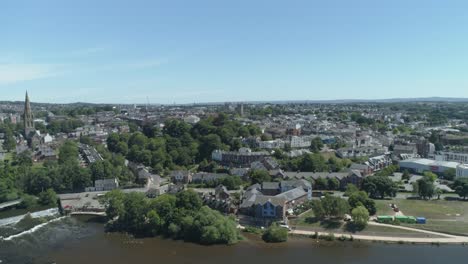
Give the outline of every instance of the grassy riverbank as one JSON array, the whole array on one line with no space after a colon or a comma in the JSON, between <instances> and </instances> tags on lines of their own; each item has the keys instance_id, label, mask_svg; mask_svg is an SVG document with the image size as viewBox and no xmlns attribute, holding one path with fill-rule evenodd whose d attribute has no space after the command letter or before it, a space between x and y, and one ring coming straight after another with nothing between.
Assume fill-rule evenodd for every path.
<instances>
[{"instance_id":1,"label":"grassy riverbank","mask_svg":"<svg viewBox=\"0 0 468 264\"><path fill-rule=\"evenodd\" d=\"M318 221L314 216L312 210L304 214L296 219L290 220L290 227L297 229L304 230L323 232L335 233L356 234L374 236L387 236L410 237L425 237L423 238L432 237L436 238L440 236L434 235L426 234L414 231L397 229L395 228L383 226L368 226L362 230L358 231L354 230L350 230L345 222L339 221Z\"/></svg>"},{"instance_id":2,"label":"grassy riverbank","mask_svg":"<svg viewBox=\"0 0 468 264\"><path fill-rule=\"evenodd\" d=\"M468 235L468 202L462 201L432 200L430 201L402 199L394 199L390 200L376 200L377 211L379 215L391 215L395 214L388 204L395 203L404 214L410 216L421 216L427 218L427 224L419 225L404 225L406 226L428 230L453 234Z\"/></svg>"}]
</instances>

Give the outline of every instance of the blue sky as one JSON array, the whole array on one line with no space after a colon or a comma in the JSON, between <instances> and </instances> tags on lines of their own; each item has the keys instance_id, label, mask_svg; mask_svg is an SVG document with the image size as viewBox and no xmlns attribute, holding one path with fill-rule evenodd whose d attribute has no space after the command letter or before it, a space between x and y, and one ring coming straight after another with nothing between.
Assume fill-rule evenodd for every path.
<instances>
[{"instance_id":1,"label":"blue sky","mask_svg":"<svg viewBox=\"0 0 468 264\"><path fill-rule=\"evenodd\" d=\"M33 101L66 103L79 101L111 103L143 103L149 99L150 103L175 103L266 100L377 99L383 98L444 96L449 97L468 97L468 1L411 0L373 0L273 1L247 0L225 1L216 0L120 1L116 0L38 1L5 0L0 2L0 100L23 100L25 89L29 91Z\"/></svg>"}]
</instances>

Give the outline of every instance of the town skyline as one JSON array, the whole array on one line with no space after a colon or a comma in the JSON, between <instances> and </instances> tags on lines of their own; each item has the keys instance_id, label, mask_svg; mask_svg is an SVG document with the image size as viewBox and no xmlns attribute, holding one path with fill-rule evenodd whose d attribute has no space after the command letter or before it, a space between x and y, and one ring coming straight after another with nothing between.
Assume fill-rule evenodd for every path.
<instances>
[{"instance_id":1,"label":"town skyline","mask_svg":"<svg viewBox=\"0 0 468 264\"><path fill-rule=\"evenodd\" d=\"M256 100L234 101L207 101L193 102L179 103L175 102L169 103L155 103L147 101L143 102L129 102L125 103L117 102L102 102L82 101L60 102L54 102L40 101L34 100L30 102L33 104L86 104L97 105L101 104L106 105L113 105L111 104L123 105L192 105L196 104L201 105L216 105L228 103L237 104L293 104L300 103L313 104L315 103L324 104L371 103L397 103L408 102L415 103L413 102L442 103L448 103L466 102L468 101L468 97L436 97L410 97L406 98L400 97L375 99L359 98L361 99L353 98L323 99L324 100L314 99L272 100L262 100L254 101ZM27 89L23 94L23 98L16 100L9 100L6 98L2 98L1 102L5 102L20 103L24 102L24 93L29 94Z\"/></svg>"}]
</instances>

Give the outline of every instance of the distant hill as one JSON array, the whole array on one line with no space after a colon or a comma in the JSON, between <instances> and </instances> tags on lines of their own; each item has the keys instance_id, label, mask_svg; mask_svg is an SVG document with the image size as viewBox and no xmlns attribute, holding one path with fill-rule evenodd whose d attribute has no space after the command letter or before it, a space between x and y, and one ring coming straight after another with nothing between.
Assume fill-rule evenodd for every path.
<instances>
[{"instance_id":1,"label":"distant hill","mask_svg":"<svg viewBox=\"0 0 468 264\"><path fill-rule=\"evenodd\" d=\"M231 103L236 104L236 103L253 104L269 104L267 103L276 104L341 104L364 103L409 103L426 102L457 103L468 103L468 98L439 97L426 97L424 98L400 98L378 99L346 99L324 100L283 100L261 101L247 101L239 102L241 101L221 102L207 102L195 103L195 105L220 105L227 103ZM114 103L116 104L108 103L89 103L85 102L65 103L48 103L32 102L32 104L39 105L57 105L80 106L112 105L134 105L128 103L124 104ZM0 101L0 104L22 104L25 102L19 101ZM164 105L168 106L175 105L194 105L193 103L187 103L185 104L150 104L154 106L159 105ZM144 104L136 104L139 105L146 105Z\"/></svg>"}]
</instances>

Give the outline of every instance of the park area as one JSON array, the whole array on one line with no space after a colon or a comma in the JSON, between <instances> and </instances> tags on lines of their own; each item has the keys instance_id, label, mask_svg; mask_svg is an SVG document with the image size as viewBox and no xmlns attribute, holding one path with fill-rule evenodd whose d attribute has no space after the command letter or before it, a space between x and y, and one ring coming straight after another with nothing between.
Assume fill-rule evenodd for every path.
<instances>
[{"instance_id":1,"label":"park area","mask_svg":"<svg viewBox=\"0 0 468 264\"><path fill-rule=\"evenodd\" d=\"M404 230L387 226L383 226L369 225L362 230L357 231L352 229L348 228L347 223L343 221L317 221L311 209L297 218L293 219L290 219L289 226L294 229L303 230L315 231L320 232L339 233L348 234L354 235L354 234L374 236L381 236L410 237L433 238L439 238L440 236L436 235L423 233L415 231L408 230Z\"/></svg>"},{"instance_id":2,"label":"park area","mask_svg":"<svg viewBox=\"0 0 468 264\"><path fill-rule=\"evenodd\" d=\"M395 213L389 204L395 204L401 211L406 216L424 217L428 220L426 224L403 224L401 225L433 231L458 235L468 235L468 202L460 201L436 200L425 201L423 200L399 199L393 199L391 200L375 200L377 209L377 215L394 215Z\"/></svg>"}]
</instances>

